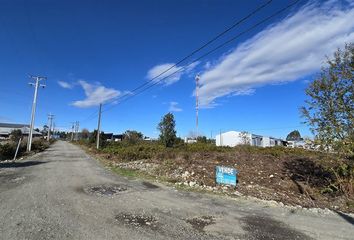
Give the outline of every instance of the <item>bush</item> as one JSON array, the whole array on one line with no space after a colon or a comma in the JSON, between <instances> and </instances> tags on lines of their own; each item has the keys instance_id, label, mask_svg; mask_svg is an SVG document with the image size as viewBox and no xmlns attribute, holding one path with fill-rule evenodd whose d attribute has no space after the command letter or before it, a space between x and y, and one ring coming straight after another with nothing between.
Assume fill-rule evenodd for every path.
<instances>
[{"instance_id":1,"label":"bush","mask_svg":"<svg viewBox=\"0 0 354 240\"><path fill-rule=\"evenodd\" d=\"M13 159L13 158L15 154L18 142L11 141L3 145L0 145L0 160L2 160ZM43 139L35 139L32 143L32 149L30 150L37 152L43 151L47 148L49 147L50 143L49 143ZM26 141L22 141L22 142L19 148L17 156L18 157L22 156L26 151L27 143Z\"/></svg>"},{"instance_id":2,"label":"bush","mask_svg":"<svg viewBox=\"0 0 354 240\"><path fill-rule=\"evenodd\" d=\"M16 150L16 146L12 141L11 143L7 143L3 145L0 145L0 160L12 159L14 156Z\"/></svg>"},{"instance_id":3,"label":"bush","mask_svg":"<svg viewBox=\"0 0 354 240\"><path fill-rule=\"evenodd\" d=\"M49 147L50 143L47 141L43 139L34 139L34 141L32 143L31 150L37 152L43 151Z\"/></svg>"}]
</instances>

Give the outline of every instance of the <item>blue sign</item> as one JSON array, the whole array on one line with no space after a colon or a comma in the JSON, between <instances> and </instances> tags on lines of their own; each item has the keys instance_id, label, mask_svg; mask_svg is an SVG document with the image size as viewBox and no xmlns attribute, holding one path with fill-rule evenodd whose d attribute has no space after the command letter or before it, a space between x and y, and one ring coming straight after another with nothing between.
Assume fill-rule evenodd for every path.
<instances>
[{"instance_id":1,"label":"blue sign","mask_svg":"<svg viewBox=\"0 0 354 240\"><path fill-rule=\"evenodd\" d=\"M219 184L231 185L236 186L237 176L237 171L235 168L231 168L222 166L216 166L216 183Z\"/></svg>"}]
</instances>

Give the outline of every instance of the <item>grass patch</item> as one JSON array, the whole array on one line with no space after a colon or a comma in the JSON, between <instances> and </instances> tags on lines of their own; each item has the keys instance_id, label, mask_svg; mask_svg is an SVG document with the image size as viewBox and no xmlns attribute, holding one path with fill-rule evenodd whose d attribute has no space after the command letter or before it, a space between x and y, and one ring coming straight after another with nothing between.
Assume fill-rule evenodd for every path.
<instances>
[{"instance_id":1,"label":"grass patch","mask_svg":"<svg viewBox=\"0 0 354 240\"><path fill-rule=\"evenodd\" d=\"M139 178L141 177L142 173L141 173L137 170L121 168L117 167L110 167L111 170L117 174L122 176L127 177L130 179L134 179Z\"/></svg>"}]
</instances>

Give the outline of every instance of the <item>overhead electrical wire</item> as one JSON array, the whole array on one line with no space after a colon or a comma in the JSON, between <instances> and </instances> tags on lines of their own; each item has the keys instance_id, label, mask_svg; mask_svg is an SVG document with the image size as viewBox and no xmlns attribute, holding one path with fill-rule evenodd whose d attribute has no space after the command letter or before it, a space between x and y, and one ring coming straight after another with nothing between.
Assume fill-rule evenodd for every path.
<instances>
[{"instance_id":1,"label":"overhead electrical wire","mask_svg":"<svg viewBox=\"0 0 354 240\"><path fill-rule=\"evenodd\" d=\"M164 77L157 80L158 81L153 81L153 83L144 88L140 91L136 93L132 92L131 94L127 94L127 97L122 100L115 105L111 106L111 107L104 110L101 112L105 112L126 101L138 95L154 86L158 84L175 74L182 71L188 67L192 64L198 61L223 47L232 42L243 35L251 31L266 22L282 13L288 9L294 6L299 2L303 0L297 0L279 10L275 12L269 16L263 19L249 28L245 30L217 46L189 63L188 64L181 67L177 70ZM151 83L151 81L147 82ZM146 83L145 86L147 85Z\"/></svg>"},{"instance_id":2,"label":"overhead electrical wire","mask_svg":"<svg viewBox=\"0 0 354 240\"><path fill-rule=\"evenodd\" d=\"M269 0L264 4L258 7L246 16L241 19L237 21L232 25L208 41L198 48L193 51L192 52L176 62L176 63L166 69L148 81L132 90L131 92L138 90L143 87L157 79L165 73L174 68L203 49L214 42L221 37L245 21L250 18L258 12L270 4L273 0Z\"/></svg>"},{"instance_id":3,"label":"overhead electrical wire","mask_svg":"<svg viewBox=\"0 0 354 240\"><path fill-rule=\"evenodd\" d=\"M133 89L127 93L124 94L118 98L118 100L131 96L131 93L133 93L142 88L157 81L154 81L169 71L185 61L211 44L230 31L241 24L261 10L270 4L273 0L268 0L267 2L259 6L247 15L239 20L238 20L233 24L206 42L201 46L196 49L181 59L179 60L174 64L149 80ZM84 122L92 119L97 116L98 116L98 111L97 111L93 114L92 114L80 122ZM108 109L101 111L104 112L110 110ZM117 99L114 99L114 101L117 101ZM175 74L176 72L172 73ZM162 78L165 79L167 78ZM155 83L154 86L156 85Z\"/></svg>"}]
</instances>

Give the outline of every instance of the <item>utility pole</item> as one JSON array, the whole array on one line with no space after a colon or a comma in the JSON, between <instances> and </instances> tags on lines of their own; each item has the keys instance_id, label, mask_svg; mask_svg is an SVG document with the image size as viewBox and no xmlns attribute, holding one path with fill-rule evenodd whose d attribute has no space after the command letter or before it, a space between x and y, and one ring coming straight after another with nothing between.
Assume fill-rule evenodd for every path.
<instances>
[{"instance_id":1,"label":"utility pole","mask_svg":"<svg viewBox=\"0 0 354 240\"><path fill-rule=\"evenodd\" d=\"M74 133L74 122L72 122L71 135L71 141L73 141Z\"/></svg>"},{"instance_id":2,"label":"utility pole","mask_svg":"<svg viewBox=\"0 0 354 240\"><path fill-rule=\"evenodd\" d=\"M196 139L198 139L198 118L199 102L199 97L198 93L199 83L199 79L200 79L199 75L196 75L195 79L196 83Z\"/></svg>"},{"instance_id":3,"label":"utility pole","mask_svg":"<svg viewBox=\"0 0 354 240\"><path fill-rule=\"evenodd\" d=\"M52 123L54 116L55 115L49 114L48 113L49 128L48 133L47 140L50 141L51 135Z\"/></svg>"},{"instance_id":4,"label":"utility pole","mask_svg":"<svg viewBox=\"0 0 354 240\"><path fill-rule=\"evenodd\" d=\"M78 141L78 137L79 127L79 121L76 121L75 132L75 140Z\"/></svg>"},{"instance_id":5,"label":"utility pole","mask_svg":"<svg viewBox=\"0 0 354 240\"><path fill-rule=\"evenodd\" d=\"M46 77L35 76L31 76L29 77L35 81L35 83L29 83L30 85L35 87L33 102L32 106L31 119L30 128L27 145L27 150L28 152L31 151L32 139L34 124L35 120L35 116L37 99L38 91L38 87L45 87L45 85L39 83L41 82L39 81L46 80Z\"/></svg>"},{"instance_id":6,"label":"utility pole","mask_svg":"<svg viewBox=\"0 0 354 240\"><path fill-rule=\"evenodd\" d=\"M101 121L101 117L102 103L99 105L99 113L98 120L97 135L97 144L96 148L99 149L100 139L100 129Z\"/></svg>"}]
</instances>

